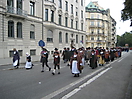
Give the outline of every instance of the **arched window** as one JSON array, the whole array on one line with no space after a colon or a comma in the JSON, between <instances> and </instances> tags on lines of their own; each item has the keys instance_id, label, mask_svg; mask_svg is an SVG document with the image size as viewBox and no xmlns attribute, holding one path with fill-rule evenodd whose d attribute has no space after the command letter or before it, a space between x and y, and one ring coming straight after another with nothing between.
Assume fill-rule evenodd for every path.
<instances>
[{"instance_id":1,"label":"arched window","mask_svg":"<svg viewBox=\"0 0 132 99\"><path fill-rule=\"evenodd\" d=\"M68 42L68 34L67 32L65 38L66 36L65 40L67 44Z\"/></svg>"},{"instance_id":2,"label":"arched window","mask_svg":"<svg viewBox=\"0 0 132 99\"><path fill-rule=\"evenodd\" d=\"M35 39L35 27L32 23L30 26L30 39Z\"/></svg>"},{"instance_id":3,"label":"arched window","mask_svg":"<svg viewBox=\"0 0 132 99\"><path fill-rule=\"evenodd\" d=\"M8 37L14 37L14 22L12 21L8 21Z\"/></svg>"},{"instance_id":4,"label":"arched window","mask_svg":"<svg viewBox=\"0 0 132 99\"><path fill-rule=\"evenodd\" d=\"M49 30L48 29L47 36L47 42L53 42L53 31Z\"/></svg>"},{"instance_id":5,"label":"arched window","mask_svg":"<svg viewBox=\"0 0 132 99\"><path fill-rule=\"evenodd\" d=\"M62 32L59 32L59 43L62 43Z\"/></svg>"},{"instance_id":6,"label":"arched window","mask_svg":"<svg viewBox=\"0 0 132 99\"><path fill-rule=\"evenodd\" d=\"M19 22L17 24L17 38L22 38L22 24L23 23Z\"/></svg>"}]
</instances>

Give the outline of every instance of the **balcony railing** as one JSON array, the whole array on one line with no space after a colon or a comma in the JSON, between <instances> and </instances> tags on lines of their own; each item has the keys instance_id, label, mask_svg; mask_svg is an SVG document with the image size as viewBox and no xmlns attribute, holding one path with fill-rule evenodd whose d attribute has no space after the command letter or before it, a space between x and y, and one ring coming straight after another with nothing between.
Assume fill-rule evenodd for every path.
<instances>
[{"instance_id":1,"label":"balcony railing","mask_svg":"<svg viewBox=\"0 0 132 99\"><path fill-rule=\"evenodd\" d=\"M9 6L7 6L6 9L8 13L17 14L18 15L25 16L26 18L27 14L27 11L23 10L22 9Z\"/></svg>"}]
</instances>

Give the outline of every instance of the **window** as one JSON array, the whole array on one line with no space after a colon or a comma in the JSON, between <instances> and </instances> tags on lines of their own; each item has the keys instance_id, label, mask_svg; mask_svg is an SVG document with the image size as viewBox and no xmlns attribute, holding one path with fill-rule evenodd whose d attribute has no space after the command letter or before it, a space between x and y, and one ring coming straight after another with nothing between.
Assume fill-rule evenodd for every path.
<instances>
[{"instance_id":1,"label":"window","mask_svg":"<svg viewBox=\"0 0 132 99\"><path fill-rule=\"evenodd\" d=\"M17 38L22 38L22 24L23 23L19 22L17 24Z\"/></svg>"},{"instance_id":2,"label":"window","mask_svg":"<svg viewBox=\"0 0 132 99\"><path fill-rule=\"evenodd\" d=\"M54 11L51 10L51 22L54 22Z\"/></svg>"},{"instance_id":3,"label":"window","mask_svg":"<svg viewBox=\"0 0 132 99\"><path fill-rule=\"evenodd\" d=\"M48 21L48 9L45 9L45 21Z\"/></svg>"},{"instance_id":4,"label":"window","mask_svg":"<svg viewBox=\"0 0 132 99\"><path fill-rule=\"evenodd\" d=\"M78 16L78 8L76 6L76 16Z\"/></svg>"},{"instance_id":5,"label":"window","mask_svg":"<svg viewBox=\"0 0 132 99\"><path fill-rule=\"evenodd\" d=\"M30 26L30 39L35 39L35 27L32 23Z\"/></svg>"},{"instance_id":6,"label":"window","mask_svg":"<svg viewBox=\"0 0 132 99\"><path fill-rule=\"evenodd\" d=\"M81 23L81 29L83 32L83 23Z\"/></svg>"},{"instance_id":7,"label":"window","mask_svg":"<svg viewBox=\"0 0 132 99\"><path fill-rule=\"evenodd\" d=\"M94 40L94 37L91 37L91 40Z\"/></svg>"},{"instance_id":8,"label":"window","mask_svg":"<svg viewBox=\"0 0 132 99\"><path fill-rule=\"evenodd\" d=\"M17 0L17 14L22 15L23 11L22 13L22 0Z\"/></svg>"},{"instance_id":9,"label":"window","mask_svg":"<svg viewBox=\"0 0 132 99\"><path fill-rule=\"evenodd\" d=\"M54 3L54 0L51 0L52 3Z\"/></svg>"},{"instance_id":10,"label":"window","mask_svg":"<svg viewBox=\"0 0 132 99\"><path fill-rule=\"evenodd\" d=\"M95 18L94 17L94 14L91 14L91 19Z\"/></svg>"},{"instance_id":11,"label":"window","mask_svg":"<svg viewBox=\"0 0 132 99\"><path fill-rule=\"evenodd\" d=\"M48 29L47 36L47 42L53 42L53 31L49 30Z\"/></svg>"},{"instance_id":12,"label":"window","mask_svg":"<svg viewBox=\"0 0 132 99\"><path fill-rule=\"evenodd\" d=\"M100 31L98 28L98 33L99 35Z\"/></svg>"},{"instance_id":13,"label":"window","mask_svg":"<svg viewBox=\"0 0 132 99\"><path fill-rule=\"evenodd\" d=\"M100 40L100 37L98 37L97 40Z\"/></svg>"},{"instance_id":14,"label":"window","mask_svg":"<svg viewBox=\"0 0 132 99\"><path fill-rule=\"evenodd\" d=\"M69 18L65 17L65 26L68 27L68 19Z\"/></svg>"},{"instance_id":15,"label":"window","mask_svg":"<svg viewBox=\"0 0 132 99\"><path fill-rule=\"evenodd\" d=\"M83 41L83 35L82 38L82 45L83 43L84 39Z\"/></svg>"},{"instance_id":16,"label":"window","mask_svg":"<svg viewBox=\"0 0 132 99\"><path fill-rule=\"evenodd\" d=\"M90 22L90 25L94 26L94 22L92 22L94 21Z\"/></svg>"},{"instance_id":17,"label":"window","mask_svg":"<svg viewBox=\"0 0 132 99\"><path fill-rule=\"evenodd\" d=\"M94 47L94 43L91 43L91 47Z\"/></svg>"},{"instance_id":18,"label":"window","mask_svg":"<svg viewBox=\"0 0 132 99\"><path fill-rule=\"evenodd\" d=\"M9 52L9 57L13 57L14 53L13 49L12 51L11 49Z\"/></svg>"},{"instance_id":19,"label":"window","mask_svg":"<svg viewBox=\"0 0 132 99\"><path fill-rule=\"evenodd\" d=\"M62 0L59 0L59 8L62 8Z\"/></svg>"},{"instance_id":20,"label":"window","mask_svg":"<svg viewBox=\"0 0 132 99\"><path fill-rule=\"evenodd\" d=\"M8 21L8 37L14 37L14 22L12 21Z\"/></svg>"},{"instance_id":21,"label":"window","mask_svg":"<svg viewBox=\"0 0 132 99\"><path fill-rule=\"evenodd\" d=\"M66 0L65 3L66 11L68 11L68 2Z\"/></svg>"},{"instance_id":22,"label":"window","mask_svg":"<svg viewBox=\"0 0 132 99\"><path fill-rule=\"evenodd\" d=\"M83 0L81 0L81 6L83 6Z\"/></svg>"},{"instance_id":23,"label":"window","mask_svg":"<svg viewBox=\"0 0 132 99\"><path fill-rule=\"evenodd\" d=\"M83 18L83 11L81 9L81 18Z\"/></svg>"},{"instance_id":24,"label":"window","mask_svg":"<svg viewBox=\"0 0 132 99\"><path fill-rule=\"evenodd\" d=\"M67 32L65 37L67 37L65 39L67 44L68 42L68 34Z\"/></svg>"},{"instance_id":25,"label":"window","mask_svg":"<svg viewBox=\"0 0 132 99\"><path fill-rule=\"evenodd\" d=\"M71 14L73 14L73 5L71 3Z\"/></svg>"},{"instance_id":26,"label":"window","mask_svg":"<svg viewBox=\"0 0 132 99\"><path fill-rule=\"evenodd\" d=\"M78 29L78 21L76 21L76 29Z\"/></svg>"},{"instance_id":27,"label":"window","mask_svg":"<svg viewBox=\"0 0 132 99\"><path fill-rule=\"evenodd\" d=\"M35 7L34 9L35 5L34 7L35 3L31 1L30 2L30 15L34 15L35 13Z\"/></svg>"},{"instance_id":28,"label":"window","mask_svg":"<svg viewBox=\"0 0 132 99\"><path fill-rule=\"evenodd\" d=\"M73 28L73 19L71 19L71 28Z\"/></svg>"},{"instance_id":29,"label":"window","mask_svg":"<svg viewBox=\"0 0 132 99\"><path fill-rule=\"evenodd\" d=\"M59 35L59 43L62 43L62 32L60 32Z\"/></svg>"},{"instance_id":30,"label":"window","mask_svg":"<svg viewBox=\"0 0 132 99\"><path fill-rule=\"evenodd\" d=\"M94 33L94 29L92 29L91 32L92 35Z\"/></svg>"},{"instance_id":31,"label":"window","mask_svg":"<svg viewBox=\"0 0 132 99\"><path fill-rule=\"evenodd\" d=\"M98 28L100 26L100 22L98 22Z\"/></svg>"},{"instance_id":32,"label":"window","mask_svg":"<svg viewBox=\"0 0 132 99\"><path fill-rule=\"evenodd\" d=\"M59 25L61 25L61 19L62 21L61 17L62 18L60 14L59 16Z\"/></svg>"},{"instance_id":33,"label":"window","mask_svg":"<svg viewBox=\"0 0 132 99\"><path fill-rule=\"evenodd\" d=\"M78 43L78 35L76 35L76 43Z\"/></svg>"},{"instance_id":34,"label":"window","mask_svg":"<svg viewBox=\"0 0 132 99\"><path fill-rule=\"evenodd\" d=\"M13 1L15 0L7 0L7 6L14 7L14 2Z\"/></svg>"},{"instance_id":35,"label":"window","mask_svg":"<svg viewBox=\"0 0 132 99\"><path fill-rule=\"evenodd\" d=\"M22 56L23 54L23 50L18 50L19 55Z\"/></svg>"},{"instance_id":36,"label":"window","mask_svg":"<svg viewBox=\"0 0 132 99\"><path fill-rule=\"evenodd\" d=\"M76 12L76 16L78 16L78 12Z\"/></svg>"},{"instance_id":37,"label":"window","mask_svg":"<svg viewBox=\"0 0 132 99\"><path fill-rule=\"evenodd\" d=\"M36 49L32 49L31 51L30 49L30 55L36 55Z\"/></svg>"}]
</instances>

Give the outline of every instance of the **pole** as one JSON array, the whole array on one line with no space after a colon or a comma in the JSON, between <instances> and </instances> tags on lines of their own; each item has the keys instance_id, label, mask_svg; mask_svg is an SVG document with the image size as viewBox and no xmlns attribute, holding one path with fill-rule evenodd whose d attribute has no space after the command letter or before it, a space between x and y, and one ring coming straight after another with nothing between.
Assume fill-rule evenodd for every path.
<instances>
[{"instance_id":1,"label":"pole","mask_svg":"<svg viewBox=\"0 0 132 99\"><path fill-rule=\"evenodd\" d=\"M44 9L43 8L44 8L43 4L43 0L42 0L42 41L44 39L43 36L44 36L43 32L44 32L43 26L44 24L43 25L44 17L43 19L44 12L43 14Z\"/></svg>"}]
</instances>

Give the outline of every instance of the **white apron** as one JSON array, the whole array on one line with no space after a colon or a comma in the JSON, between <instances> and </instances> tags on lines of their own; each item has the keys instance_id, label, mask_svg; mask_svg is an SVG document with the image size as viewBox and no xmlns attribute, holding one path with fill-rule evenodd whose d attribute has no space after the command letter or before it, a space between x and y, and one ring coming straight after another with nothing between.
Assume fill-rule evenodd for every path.
<instances>
[{"instance_id":1,"label":"white apron","mask_svg":"<svg viewBox=\"0 0 132 99\"><path fill-rule=\"evenodd\" d=\"M25 68L30 69L32 67L32 63L27 61L25 67Z\"/></svg>"},{"instance_id":2,"label":"white apron","mask_svg":"<svg viewBox=\"0 0 132 99\"><path fill-rule=\"evenodd\" d=\"M76 74L80 73L80 72L77 67L77 62L78 61L74 60L72 62L72 73Z\"/></svg>"},{"instance_id":3,"label":"white apron","mask_svg":"<svg viewBox=\"0 0 132 99\"><path fill-rule=\"evenodd\" d=\"M18 60L16 60L13 64L13 66L17 66L18 62Z\"/></svg>"}]
</instances>

